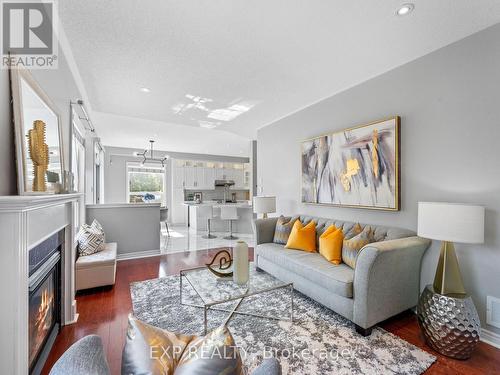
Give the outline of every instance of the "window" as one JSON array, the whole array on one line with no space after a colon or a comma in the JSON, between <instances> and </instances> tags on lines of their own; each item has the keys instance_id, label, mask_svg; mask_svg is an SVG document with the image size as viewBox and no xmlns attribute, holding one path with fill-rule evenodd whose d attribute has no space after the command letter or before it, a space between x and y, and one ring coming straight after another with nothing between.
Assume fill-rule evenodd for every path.
<instances>
[{"instance_id":1,"label":"window","mask_svg":"<svg viewBox=\"0 0 500 375\"><path fill-rule=\"evenodd\" d=\"M137 164L127 164L127 175L128 203L160 203L165 206L165 171L163 167L151 166L141 166Z\"/></svg>"},{"instance_id":2,"label":"window","mask_svg":"<svg viewBox=\"0 0 500 375\"><path fill-rule=\"evenodd\" d=\"M83 136L75 124L73 124L72 142L71 157L71 171L73 172L74 180L74 189L78 192L83 193L85 190L85 140Z\"/></svg>"}]
</instances>

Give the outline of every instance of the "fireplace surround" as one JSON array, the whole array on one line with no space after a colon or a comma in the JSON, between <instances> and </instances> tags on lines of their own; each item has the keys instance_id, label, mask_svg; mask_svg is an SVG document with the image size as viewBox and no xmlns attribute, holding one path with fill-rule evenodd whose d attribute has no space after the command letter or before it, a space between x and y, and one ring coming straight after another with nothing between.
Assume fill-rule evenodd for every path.
<instances>
[{"instance_id":1,"label":"fireplace surround","mask_svg":"<svg viewBox=\"0 0 500 375\"><path fill-rule=\"evenodd\" d=\"M44 361L44 348L50 348L51 340L55 339L58 327L74 323L77 319L74 279L75 278L76 230L85 217L82 194L60 194L40 196L0 196L0 236L2 243L0 250L0 284L4 285L0 315L0 348L0 374L19 375L38 374ZM30 322L38 312L47 320L42 320L41 337L33 347L34 327ZM47 246L44 252L40 250L52 241L57 246Z\"/></svg>"}]
</instances>

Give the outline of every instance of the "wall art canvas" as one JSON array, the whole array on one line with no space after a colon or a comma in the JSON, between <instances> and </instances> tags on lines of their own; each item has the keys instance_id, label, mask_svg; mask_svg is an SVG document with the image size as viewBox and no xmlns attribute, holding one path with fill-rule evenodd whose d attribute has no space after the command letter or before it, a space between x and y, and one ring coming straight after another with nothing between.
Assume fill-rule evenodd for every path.
<instances>
[{"instance_id":1,"label":"wall art canvas","mask_svg":"<svg viewBox=\"0 0 500 375\"><path fill-rule=\"evenodd\" d=\"M302 202L309 203L389 210L400 210L399 149L400 121L399 116L387 119L314 138L302 142Z\"/></svg>"}]
</instances>

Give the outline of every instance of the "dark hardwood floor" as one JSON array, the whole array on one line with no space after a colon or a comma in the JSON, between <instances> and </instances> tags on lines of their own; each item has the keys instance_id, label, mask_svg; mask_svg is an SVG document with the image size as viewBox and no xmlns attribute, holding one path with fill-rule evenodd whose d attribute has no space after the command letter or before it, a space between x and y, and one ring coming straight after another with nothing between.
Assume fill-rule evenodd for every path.
<instances>
[{"instance_id":1,"label":"dark hardwood floor","mask_svg":"<svg viewBox=\"0 0 500 375\"><path fill-rule=\"evenodd\" d=\"M77 323L63 327L56 340L42 373L47 375L53 364L71 344L88 334L99 334L103 341L112 374L120 374L121 357L127 325L127 316L132 311L129 284L135 281L139 281L176 274L182 269L194 267L206 263L218 249L212 249L166 255L118 262L115 287L111 288L103 288L77 294L77 308L80 316ZM437 356L438 359L425 374L500 374L500 350L481 342L473 357L466 361L454 360L440 355L426 346L420 334L416 318L414 314L407 312L382 323L381 327L409 342Z\"/></svg>"}]
</instances>

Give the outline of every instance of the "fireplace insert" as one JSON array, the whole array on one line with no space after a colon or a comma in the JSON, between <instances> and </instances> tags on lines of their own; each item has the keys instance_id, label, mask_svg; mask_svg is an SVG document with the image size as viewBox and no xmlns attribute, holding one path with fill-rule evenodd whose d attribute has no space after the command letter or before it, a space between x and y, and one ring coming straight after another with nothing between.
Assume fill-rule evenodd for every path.
<instances>
[{"instance_id":1,"label":"fireplace insert","mask_svg":"<svg viewBox=\"0 0 500 375\"><path fill-rule=\"evenodd\" d=\"M31 374L38 374L42 368L60 327L61 317L61 249L63 245L63 231L61 231L30 250L30 261L29 268L30 272L29 283L29 363Z\"/></svg>"}]
</instances>

